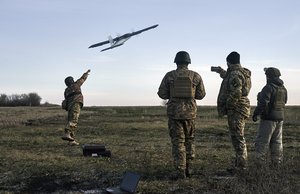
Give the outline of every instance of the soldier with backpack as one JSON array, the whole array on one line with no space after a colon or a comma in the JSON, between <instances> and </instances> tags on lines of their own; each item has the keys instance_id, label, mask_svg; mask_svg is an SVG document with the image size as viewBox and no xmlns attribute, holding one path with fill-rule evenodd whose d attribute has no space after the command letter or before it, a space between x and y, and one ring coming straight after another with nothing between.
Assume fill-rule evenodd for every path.
<instances>
[{"instance_id":1,"label":"soldier with backpack","mask_svg":"<svg viewBox=\"0 0 300 194\"><path fill-rule=\"evenodd\" d=\"M176 63L177 69L169 72L165 75L160 85L158 92L158 96L163 99L168 99L167 108L169 134L171 138L172 148L172 153L176 170L176 178L183 178L190 177L192 173L192 165L195 154L194 136L195 130L195 121L197 110L196 99L200 100L203 99L206 94L201 76L196 72L187 69L191 61L189 54L185 51L181 51L176 54L174 62Z\"/></svg>"},{"instance_id":2,"label":"soldier with backpack","mask_svg":"<svg viewBox=\"0 0 300 194\"><path fill-rule=\"evenodd\" d=\"M227 67L227 71L222 69L221 67L212 68L212 71L219 73L221 78L223 78L217 101L217 105L219 116L223 117L223 116L227 115L229 130L233 147L235 151L235 158L233 167L228 168L229 172L233 172L236 170L242 170L246 168L247 158L247 149L244 134L245 121L250 115L250 102L248 96L251 86L251 72L247 69L242 67L240 63L240 54L234 51L229 54L226 59L228 68Z\"/></svg>"},{"instance_id":3,"label":"soldier with backpack","mask_svg":"<svg viewBox=\"0 0 300 194\"><path fill-rule=\"evenodd\" d=\"M277 68L271 67L269 68L265 68L265 72L267 80L266 84L258 95L257 102L257 106L253 114L252 118L255 123L258 120L258 116L260 116L260 121L258 129L257 136L255 140L255 149L256 157L258 164L262 164L266 161L266 157L270 147L271 157L271 161L274 166L278 166L282 162L283 158L282 131L283 122L284 118L284 113L285 105L287 102L287 91L283 84L283 81L279 78L281 75L280 71Z\"/></svg>"}]
</instances>

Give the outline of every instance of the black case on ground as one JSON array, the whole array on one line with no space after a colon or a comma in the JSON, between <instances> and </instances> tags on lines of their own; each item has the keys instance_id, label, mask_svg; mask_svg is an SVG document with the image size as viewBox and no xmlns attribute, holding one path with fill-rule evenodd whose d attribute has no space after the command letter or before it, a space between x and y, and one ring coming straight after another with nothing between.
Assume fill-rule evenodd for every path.
<instances>
[{"instance_id":1,"label":"black case on ground","mask_svg":"<svg viewBox=\"0 0 300 194\"><path fill-rule=\"evenodd\" d=\"M105 145L101 144L84 144L82 147L84 157L85 156L98 156L109 157L111 156L111 152L110 151L106 149Z\"/></svg>"}]
</instances>

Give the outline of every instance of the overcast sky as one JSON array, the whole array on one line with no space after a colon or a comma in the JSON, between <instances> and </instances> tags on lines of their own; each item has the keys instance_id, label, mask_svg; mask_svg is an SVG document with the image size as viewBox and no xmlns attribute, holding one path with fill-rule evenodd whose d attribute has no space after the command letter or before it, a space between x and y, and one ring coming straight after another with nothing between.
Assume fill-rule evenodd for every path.
<instances>
[{"instance_id":1,"label":"overcast sky","mask_svg":"<svg viewBox=\"0 0 300 194\"><path fill-rule=\"evenodd\" d=\"M0 92L8 95L35 92L42 96L42 102L46 102L60 104L63 99L63 93L65 88L64 79L68 76L72 76L77 80L86 70L91 69L90 76L82 87L86 106L144 105L161 105L162 101L157 95L159 84L166 73L177 67L173 62L177 52L183 50L189 52L193 63L189 65L190 69L198 72L202 76L207 94L203 101L197 101L198 105L215 105L221 79L216 73L210 72L210 66L221 66L226 69L226 56L232 51L238 51L241 56L241 64L252 71L252 88L250 92L250 100L252 105L256 105L256 95L264 86L266 81L263 68L272 66L280 69L288 92L288 105L300 105L300 52L300 0L229 0L225 1L221 0L111 0L107 1L101 0L0 0L0 59L1 71ZM104 52L100 52L106 45L97 48L87 49L91 45L106 40L109 35L113 37L148 27L159 23L158 28L152 29L130 39L122 46Z\"/></svg>"}]
</instances>

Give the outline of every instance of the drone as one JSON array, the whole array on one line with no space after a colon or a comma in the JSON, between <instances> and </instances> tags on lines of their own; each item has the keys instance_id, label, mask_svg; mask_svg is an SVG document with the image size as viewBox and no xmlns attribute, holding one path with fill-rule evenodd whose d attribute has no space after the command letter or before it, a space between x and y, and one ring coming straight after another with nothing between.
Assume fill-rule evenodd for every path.
<instances>
[{"instance_id":1,"label":"drone","mask_svg":"<svg viewBox=\"0 0 300 194\"><path fill-rule=\"evenodd\" d=\"M107 41L105 41L98 43L92 45L87 48L92 48L104 45L110 43L110 47L101 50L101 52L104 51L118 47L124 44L127 40L133 36L137 35L145 31L147 31L151 29L155 28L159 25L157 24L152 26L151 26L138 31L136 31L131 33L127 33L120 36L115 37L117 38L111 38L113 37L109 36Z\"/></svg>"}]
</instances>

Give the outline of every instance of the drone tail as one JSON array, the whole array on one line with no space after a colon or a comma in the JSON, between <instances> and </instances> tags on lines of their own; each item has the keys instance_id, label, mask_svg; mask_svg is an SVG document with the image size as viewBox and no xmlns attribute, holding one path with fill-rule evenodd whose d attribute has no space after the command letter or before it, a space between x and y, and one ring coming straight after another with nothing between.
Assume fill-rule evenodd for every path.
<instances>
[{"instance_id":1,"label":"drone tail","mask_svg":"<svg viewBox=\"0 0 300 194\"><path fill-rule=\"evenodd\" d=\"M110 45L113 45L113 40L111 36L108 36L108 39L110 43Z\"/></svg>"}]
</instances>

